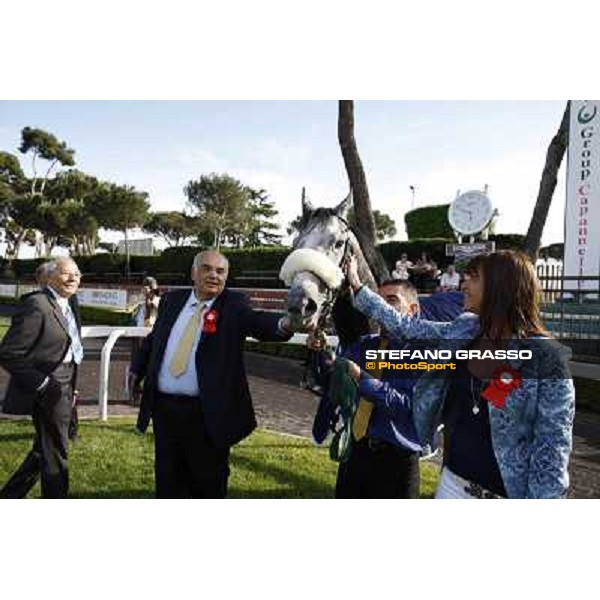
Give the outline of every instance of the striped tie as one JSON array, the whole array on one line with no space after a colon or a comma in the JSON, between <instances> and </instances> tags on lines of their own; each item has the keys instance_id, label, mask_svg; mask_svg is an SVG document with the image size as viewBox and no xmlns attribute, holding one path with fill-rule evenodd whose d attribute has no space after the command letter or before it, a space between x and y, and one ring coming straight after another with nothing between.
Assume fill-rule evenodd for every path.
<instances>
[{"instance_id":1,"label":"striped tie","mask_svg":"<svg viewBox=\"0 0 600 600\"><path fill-rule=\"evenodd\" d=\"M206 307L205 304L198 302L197 307L194 313L190 318L187 324L183 335L179 341L178 345L169 366L170 373L176 378L180 376L186 371L192 350L200 325L203 313Z\"/></svg>"},{"instance_id":2,"label":"striped tie","mask_svg":"<svg viewBox=\"0 0 600 600\"><path fill-rule=\"evenodd\" d=\"M367 432L369 423L374 406L372 402L365 397L361 397L354 415L352 425L352 431L355 441L359 441L364 438ZM380 338L379 350L383 350L388 347L389 341L387 338ZM369 373L374 379L381 379L381 369L376 370L370 370Z\"/></svg>"}]
</instances>

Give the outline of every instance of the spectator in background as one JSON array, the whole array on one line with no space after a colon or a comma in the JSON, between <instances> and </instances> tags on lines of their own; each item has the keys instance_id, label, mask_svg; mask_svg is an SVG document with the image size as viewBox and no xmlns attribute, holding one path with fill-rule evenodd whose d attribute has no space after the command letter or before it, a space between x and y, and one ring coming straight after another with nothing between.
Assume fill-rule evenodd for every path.
<instances>
[{"instance_id":1,"label":"spectator in background","mask_svg":"<svg viewBox=\"0 0 600 600\"><path fill-rule=\"evenodd\" d=\"M160 295L157 280L153 277L145 277L143 283L142 291L143 299L135 310L133 318L136 326L152 327L156 320L158 313L158 307L160 300Z\"/></svg>"},{"instance_id":2,"label":"spectator in background","mask_svg":"<svg viewBox=\"0 0 600 600\"><path fill-rule=\"evenodd\" d=\"M142 286L142 299L135 309L132 317L133 325L139 327L153 327L157 317L160 300L160 295L157 280L153 277L148 276L144 278ZM141 350L143 338L132 338L131 342L132 362L136 360L137 356ZM131 402L135 407L139 404L137 396L130 395ZM128 388L128 383L129 375L127 374L126 390Z\"/></svg>"},{"instance_id":3,"label":"spectator in background","mask_svg":"<svg viewBox=\"0 0 600 600\"><path fill-rule=\"evenodd\" d=\"M429 257L425 252L423 252L413 268L414 276L414 282L419 292L428 292L432 291L432 284L437 272L437 266ZM434 283L435 288L436 283Z\"/></svg>"},{"instance_id":4,"label":"spectator in background","mask_svg":"<svg viewBox=\"0 0 600 600\"><path fill-rule=\"evenodd\" d=\"M392 278L400 280L408 280L410 276L409 270L413 268L413 262L409 261L406 253L402 253L400 260L396 261L395 268L392 272Z\"/></svg>"},{"instance_id":5,"label":"spectator in background","mask_svg":"<svg viewBox=\"0 0 600 600\"><path fill-rule=\"evenodd\" d=\"M457 272L454 264L450 264L445 271L442 276L440 282L440 291L455 291L460 289L460 274Z\"/></svg>"}]
</instances>

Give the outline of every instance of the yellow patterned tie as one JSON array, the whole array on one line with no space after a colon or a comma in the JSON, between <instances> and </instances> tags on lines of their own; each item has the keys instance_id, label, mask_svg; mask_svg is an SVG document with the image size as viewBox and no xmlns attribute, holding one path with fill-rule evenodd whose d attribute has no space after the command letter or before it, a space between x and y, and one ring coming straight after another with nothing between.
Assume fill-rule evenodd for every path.
<instances>
[{"instance_id":1,"label":"yellow patterned tie","mask_svg":"<svg viewBox=\"0 0 600 600\"><path fill-rule=\"evenodd\" d=\"M178 345L169 366L170 373L176 378L180 376L186 371L190 356L201 321L202 315L206 307L204 303L198 302L197 308L186 325L183 335L179 341Z\"/></svg>"},{"instance_id":2,"label":"yellow patterned tie","mask_svg":"<svg viewBox=\"0 0 600 600\"><path fill-rule=\"evenodd\" d=\"M356 411L353 418L352 431L355 441L359 441L364 438L367 432L369 423L374 406L372 402L365 397L361 397L358 404ZM381 379L381 369L371 370L368 372L374 379ZM383 337L380 339L379 350L383 350L387 348L389 340Z\"/></svg>"}]
</instances>

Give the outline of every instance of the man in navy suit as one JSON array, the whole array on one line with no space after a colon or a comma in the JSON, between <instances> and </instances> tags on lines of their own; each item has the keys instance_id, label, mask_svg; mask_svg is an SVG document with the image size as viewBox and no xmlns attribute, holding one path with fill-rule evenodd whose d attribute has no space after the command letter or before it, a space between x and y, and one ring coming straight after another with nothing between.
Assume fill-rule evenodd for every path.
<instances>
[{"instance_id":1,"label":"man in navy suit","mask_svg":"<svg viewBox=\"0 0 600 600\"><path fill-rule=\"evenodd\" d=\"M223 498L227 493L230 448L250 434L257 425L243 362L243 345L247 335L260 340L287 341L292 335L287 318L251 309L245 295L224 289L228 273L228 260L217 251L207 250L196 255L192 268L193 290L175 290L162 296L156 322L130 367L130 387L134 402L141 394L141 402L137 426L144 433L152 419L155 438L155 467L156 495L160 498Z\"/></svg>"}]
</instances>

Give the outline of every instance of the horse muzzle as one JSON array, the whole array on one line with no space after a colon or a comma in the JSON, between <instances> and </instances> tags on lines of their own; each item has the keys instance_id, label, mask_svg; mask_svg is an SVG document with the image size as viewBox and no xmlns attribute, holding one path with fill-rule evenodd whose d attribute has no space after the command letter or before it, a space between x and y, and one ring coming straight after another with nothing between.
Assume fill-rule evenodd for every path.
<instances>
[{"instance_id":1,"label":"horse muzzle","mask_svg":"<svg viewBox=\"0 0 600 600\"><path fill-rule=\"evenodd\" d=\"M287 307L288 315L294 327L305 327L313 323L318 315L319 309L322 303L316 284L310 280L306 280L294 286L289 290L288 296Z\"/></svg>"}]
</instances>

